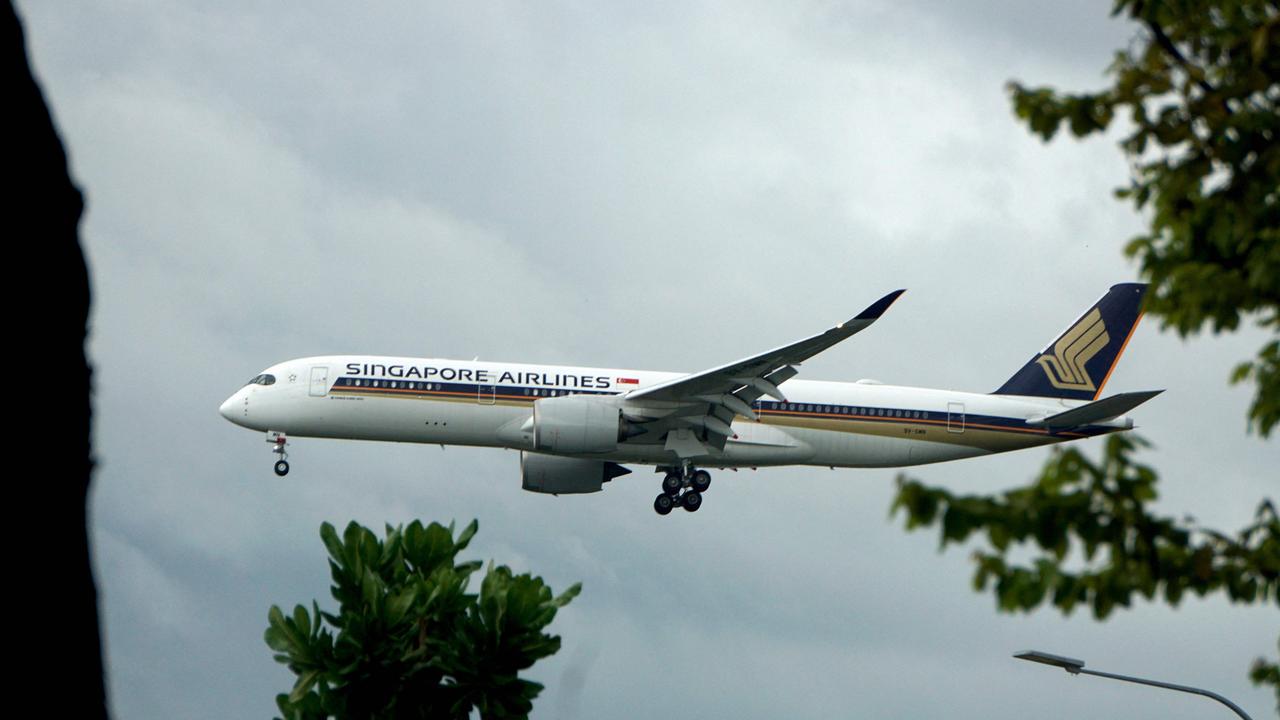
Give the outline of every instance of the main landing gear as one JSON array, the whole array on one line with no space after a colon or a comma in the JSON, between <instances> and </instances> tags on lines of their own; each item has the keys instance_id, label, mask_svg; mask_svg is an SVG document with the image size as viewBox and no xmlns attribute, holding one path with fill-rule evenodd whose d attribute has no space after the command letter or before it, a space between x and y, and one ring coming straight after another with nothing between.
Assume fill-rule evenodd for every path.
<instances>
[{"instance_id":1,"label":"main landing gear","mask_svg":"<svg viewBox=\"0 0 1280 720\"><path fill-rule=\"evenodd\" d=\"M287 440L285 433L273 431L268 431L266 439L268 443L273 443L272 453L279 457L274 464L274 471L276 475L282 477L288 474L290 466L287 460L288 454L286 450Z\"/></svg>"},{"instance_id":2,"label":"main landing gear","mask_svg":"<svg viewBox=\"0 0 1280 720\"><path fill-rule=\"evenodd\" d=\"M662 480L662 493L654 500L654 509L660 515L668 515L676 506L682 506L687 512L696 512L702 505L702 494L710 487L711 477L707 471L696 469L691 466L687 466L682 469L668 468Z\"/></svg>"}]
</instances>

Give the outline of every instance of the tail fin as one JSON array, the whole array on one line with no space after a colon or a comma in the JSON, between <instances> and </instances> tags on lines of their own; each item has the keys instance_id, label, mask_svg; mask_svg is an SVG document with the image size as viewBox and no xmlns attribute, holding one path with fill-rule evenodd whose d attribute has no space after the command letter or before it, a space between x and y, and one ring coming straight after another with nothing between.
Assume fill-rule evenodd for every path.
<instances>
[{"instance_id":1,"label":"tail fin","mask_svg":"<svg viewBox=\"0 0 1280 720\"><path fill-rule=\"evenodd\" d=\"M1137 283L1116 284L1059 337L1034 357L993 394L1036 396L1084 400L1093 400L1097 398L1114 368L1141 316L1141 304L1148 285Z\"/></svg>"}]
</instances>

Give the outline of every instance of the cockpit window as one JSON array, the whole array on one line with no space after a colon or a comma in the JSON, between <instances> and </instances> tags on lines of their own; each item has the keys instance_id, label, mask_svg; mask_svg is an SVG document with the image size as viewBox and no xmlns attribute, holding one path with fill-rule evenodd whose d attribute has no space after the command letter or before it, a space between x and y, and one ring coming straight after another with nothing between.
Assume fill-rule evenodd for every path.
<instances>
[{"instance_id":1,"label":"cockpit window","mask_svg":"<svg viewBox=\"0 0 1280 720\"><path fill-rule=\"evenodd\" d=\"M270 385L275 383L276 379L274 375L268 374L261 374L251 379L247 384Z\"/></svg>"}]
</instances>

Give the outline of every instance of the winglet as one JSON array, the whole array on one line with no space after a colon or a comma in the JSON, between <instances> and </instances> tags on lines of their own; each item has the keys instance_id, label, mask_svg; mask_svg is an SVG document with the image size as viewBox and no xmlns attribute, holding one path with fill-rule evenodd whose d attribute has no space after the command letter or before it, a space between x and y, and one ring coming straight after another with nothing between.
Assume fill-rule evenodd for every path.
<instances>
[{"instance_id":1,"label":"winglet","mask_svg":"<svg viewBox=\"0 0 1280 720\"><path fill-rule=\"evenodd\" d=\"M906 291L905 289L898 289L886 295L865 309L852 320L876 320L896 301L898 297Z\"/></svg>"}]
</instances>

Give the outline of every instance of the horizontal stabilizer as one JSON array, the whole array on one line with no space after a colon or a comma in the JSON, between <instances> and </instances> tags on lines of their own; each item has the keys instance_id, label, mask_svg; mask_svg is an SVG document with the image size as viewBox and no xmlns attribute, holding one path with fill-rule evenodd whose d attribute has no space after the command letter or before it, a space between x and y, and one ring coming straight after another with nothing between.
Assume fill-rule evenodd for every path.
<instances>
[{"instance_id":1,"label":"horizontal stabilizer","mask_svg":"<svg viewBox=\"0 0 1280 720\"><path fill-rule=\"evenodd\" d=\"M1164 390L1153 390L1118 394L1075 408L1043 418L1028 420L1028 424L1051 429L1071 428L1104 422L1120 416L1159 394Z\"/></svg>"}]
</instances>

